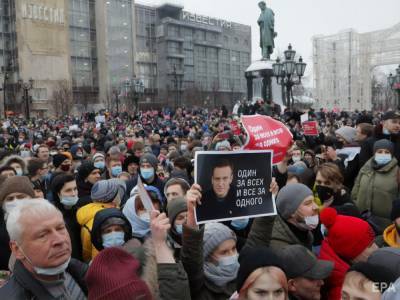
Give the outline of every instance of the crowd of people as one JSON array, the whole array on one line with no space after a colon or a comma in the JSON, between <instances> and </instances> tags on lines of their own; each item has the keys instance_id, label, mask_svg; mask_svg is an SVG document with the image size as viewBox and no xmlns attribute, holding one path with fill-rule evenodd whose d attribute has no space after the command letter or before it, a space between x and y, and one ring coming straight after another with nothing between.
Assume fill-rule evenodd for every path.
<instances>
[{"instance_id":1,"label":"crowd of people","mask_svg":"<svg viewBox=\"0 0 400 300\"><path fill-rule=\"evenodd\" d=\"M308 111L308 118L319 123L319 135L305 136L300 120L302 112L286 111L282 113L267 103L252 106L238 106L231 115L225 107L211 111L201 108L141 112L137 115L101 113L58 119L31 119L15 118L1 121L0 155L0 299L170 299L227 300L292 299L302 300L400 299L400 169L400 114L395 111L381 113ZM293 134L293 142L282 161L272 167L272 182L267 186L276 204L277 215L220 222L212 222L202 226L196 223L195 209L201 205L204 188L195 183L194 160L196 151L241 151L248 133L240 126L241 113L258 113L268 115L284 123ZM138 181L142 183L154 209L149 211ZM240 134L233 132L232 123L239 124Z\"/></svg>"}]
</instances>

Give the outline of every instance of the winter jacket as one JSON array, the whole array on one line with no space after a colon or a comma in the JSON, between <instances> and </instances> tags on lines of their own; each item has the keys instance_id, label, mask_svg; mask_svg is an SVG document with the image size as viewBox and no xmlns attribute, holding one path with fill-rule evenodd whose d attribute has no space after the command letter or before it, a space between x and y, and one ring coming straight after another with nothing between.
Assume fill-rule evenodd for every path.
<instances>
[{"instance_id":1,"label":"winter jacket","mask_svg":"<svg viewBox=\"0 0 400 300\"><path fill-rule=\"evenodd\" d=\"M294 245L298 244L302 245L310 250L312 249L313 240L313 236L311 231L303 231L297 228L293 225L287 222L279 215L277 215L274 221L273 227L272 229L271 238L269 246L274 249L279 250L283 248L288 245Z\"/></svg>"},{"instance_id":2,"label":"winter jacket","mask_svg":"<svg viewBox=\"0 0 400 300\"><path fill-rule=\"evenodd\" d=\"M352 192L352 198L361 212L369 210L373 216L381 219L384 228L391 224L390 215L392 207L392 202L399 195L398 180L399 167L397 165L397 159L393 158L389 163L381 167L377 166L373 158L371 158L361 169L356 179Z\"/></svg>"},{"instance_id":3,"label":"winter jacket","mask_svg":"<svg viewBox=\"0 0 400 300\"><path fill-rule=\"evenodd\" d=\"M236 284L235 279L222 287L217 286L210 281L205 277L203 263L204 265L203 252L203 239L204 229L197 230L183 225L183 244L181 252L182 263L188 276L192 300L225 300L230 298L236 289Z\"/></svg>"},{"instance_id":4,"label":"winter jacket","mask_svg":"<svg viewBox=\"0 0 400 300\"><path fill-rule=\"evenodd\" d=\"M272 232L275 219L275 216L268 216L264 217L255 218L252 225L250 232L249 232L245 247L255 247L262 246L269 247Z\"/></svg>"},{"instance_id":5,"label":"winter jacket","mask_svg":"<svg viewBox=\"0 0 400 300\"><path fill-rule=\"evenodd\" d=\"M389 135L383 134L383 128L381 125L376 127L375 131L374 136L367 138L361 145L361 149L359 157L359 164L361 167L365 164L366 164L369 159L374 155L373 147L375 142L381 139L386 139L391 141L394 145L394 156L397 160L397 163L400 163L400 134L391 134Z\"/></svg>"},{"instance_id":6,"label":"winter jacket","mask_svg":"<svg viewBox=\"0 0 400 300\"><path fill-rule=\"evenodd\" d=\"M95 202L97 203L91 203L79 209L76 216L77 220L81 227L82 254L84 262L88 262L94 258L98 253L98 252L94 246L91 241L91 231L93 224L94 217L97 212L105 208L115 207L113 203L101 203Z\"/></svg>"},{"instance_id":7,"label":"winter jacket","mask_svg":"<svg viewBox=\"0 0 400 300\"><path fill-rule=\"evenodd\" d=\"M0 299L15 300L22 300L26 299L35 300L57 300L48 291L23 265L18 259L15 264L15 265L13 274L8 282L0 290ZM83 293L87 296L87 290L84 278L88 268L86 264L72 258L66 271L71 276L81 289Z\"/></svg>"},{"instance_id":8,"label":"winter jacket","mask_svg":"<svg viewBox=\"0 0 400 300\"><path fill-rule=\"evenodd\" d=\"M89 182L86 182L80 179L77 179L77 183L79 202L78 200L77 207L79 208L84 206L92 202L91 197L91 189L93 185Z\"/></svg>"},{"instance_id":9,"label":"winter jacket","mask_svg":"<svg viewBox=\"0 0 400 300\"><path fill-rule=\"evenodd\" d=\"M156 175L153 181L154 182L148 183L142 178L141 179L144 184L156 187L161 193L163 198L163 202L167 201L163 193L165 184L166 183L157 176ZM138 178L136 175L136 177L130 180L126 183L126 197L125 202L121 203L124 204L125 204L126 200L130 197L130 194L133 188L137 185Z\"/></svg>"},{"instance_id":10,"label":"winter jacket","mask_svg":"<svg viewBox=\"0 0 400 300\"><path fill-rule=\"evenodd\" d=\"M375 239L375 243L380 247L389 247L400 248L400 244L398 243L397 242L397 231L394 223L390 225L384 231L383 235L379 236Z\"/></svg>"},{"instance_id":11,"label":"winter jacket","mask_svg":"<svg viewBox=\"0 0 400 300\"><path fill-rule=\"evenodd\" d=\"M73 208L69 210L65 208L61 209L66 226L68 232L70 236L72 249L72 252L71 256L76 259L81 260L82 260L82 243L80 234L81 230L80 226L77 221L76 218L76 210L77 209Z\"/></svg>"},{"instance_id":12,"label":"winter jacket","mask_svg":"<svg viewBox=\"0 0 400 300\"><path fill-rule=\"evenodd\" d=\"M319 256L319 259L324 260L332 261L334 264L334 268L332 272L329 277L325 280L325 284L322 288L322 299L337 300L341 300L341 294L342 286L344 281L345 275L350 266L337 255L334 251L329 244L329 242L326 238L322 243Z\"/></svg>"},{"instance_id":13,"label":"winter jacket","mask_svg":"<svg viewBox=\"0 0 400 300\"><path fill-rule=\"evenodd\" d=\"M2 209L0 207L0 270L8 270L8 264L11 253L10 247L9 244L10 239L6 228L6 223L4 219L4 214Z\"/></svg>"}]
</instances>

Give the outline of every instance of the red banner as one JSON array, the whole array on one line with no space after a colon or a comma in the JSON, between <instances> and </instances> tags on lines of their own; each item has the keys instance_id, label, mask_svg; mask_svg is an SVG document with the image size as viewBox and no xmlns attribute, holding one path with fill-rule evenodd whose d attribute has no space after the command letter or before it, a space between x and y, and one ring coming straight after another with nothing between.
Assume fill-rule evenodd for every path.
<instances>
[{"instance_id":1,"label":"red banner","mask_svg":"<svg viewBox=\"0 0 400 300\"><path fill-rule=\"evenodd\" d=\"M237 121L236 120L232 120L230 123L230 127L233 134L235 135L239 135L241 134L241 130L239 125Z\"/></svg>"},{"instance_id":2,"label":"red banner","mask_svg":"<svg viewBox=\"0 0 400 300\"><path fill-rule=\"evenodd\" d=\"M287 150L291 145L293 141L293 136L287 127L282 123L270 117L262 115L256 115L252 116L242 116L242 123L247 133L247 142L244 147L244 149L251 150L273 150L273 163L276 164L283 160L286 154Z\"/></svg>"},{"instance_id":3,"label":"red banner","mask_svg":"<svg viewBox=\"0 0 400 300\"><path fill-rule=\"evenodd\" d=\"M318 134L318 125L317 121L305 121L307 122L303 122L302 125L303 131L305 136L317 136Z\"/></svg>"}]
</instances>

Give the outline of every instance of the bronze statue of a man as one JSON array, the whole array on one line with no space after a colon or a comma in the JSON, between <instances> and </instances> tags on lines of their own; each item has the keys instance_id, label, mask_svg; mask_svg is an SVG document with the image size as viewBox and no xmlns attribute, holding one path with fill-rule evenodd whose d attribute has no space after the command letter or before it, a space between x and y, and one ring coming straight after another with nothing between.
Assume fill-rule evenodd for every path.
<instances>
[{"instance_id":1,"label":"bronze statue of a man","mask_svg":"<svg viewBox=\"0 0 400 300\"><path fill-rule=\"evenodd\" d=\"M262 50L262 59L270 59L270 55L273 53L274 45L274 38L278 35L274 30L274 12L269 8L267 6L265 2L261 1L258 5L261 10L261 14L258 20L258 22L260 29L260 46Z\"/></svg>"}]
</instances>

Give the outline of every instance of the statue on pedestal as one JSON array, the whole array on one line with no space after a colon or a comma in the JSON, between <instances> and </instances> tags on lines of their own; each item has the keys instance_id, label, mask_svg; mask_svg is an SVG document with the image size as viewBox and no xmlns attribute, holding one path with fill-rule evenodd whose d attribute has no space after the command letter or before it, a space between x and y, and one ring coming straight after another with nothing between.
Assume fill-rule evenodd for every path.
<instances>
[{"instance_id":1,"label":"statue on pedestal","mask_svg":"<svg viewBox=\"0 0 400 300\"><path fill-rule=\"evenodd\" d=\"M262 50L262 60L269 60L270 56L273 52L275 46L274 43L274 39L277 35L274 29L274 13L272 9L268 8L265 2L261 1L258 5L261 10L261 14L258 20L258 22L260 29L260 46Z\"/></svg>"}]
</instances>

